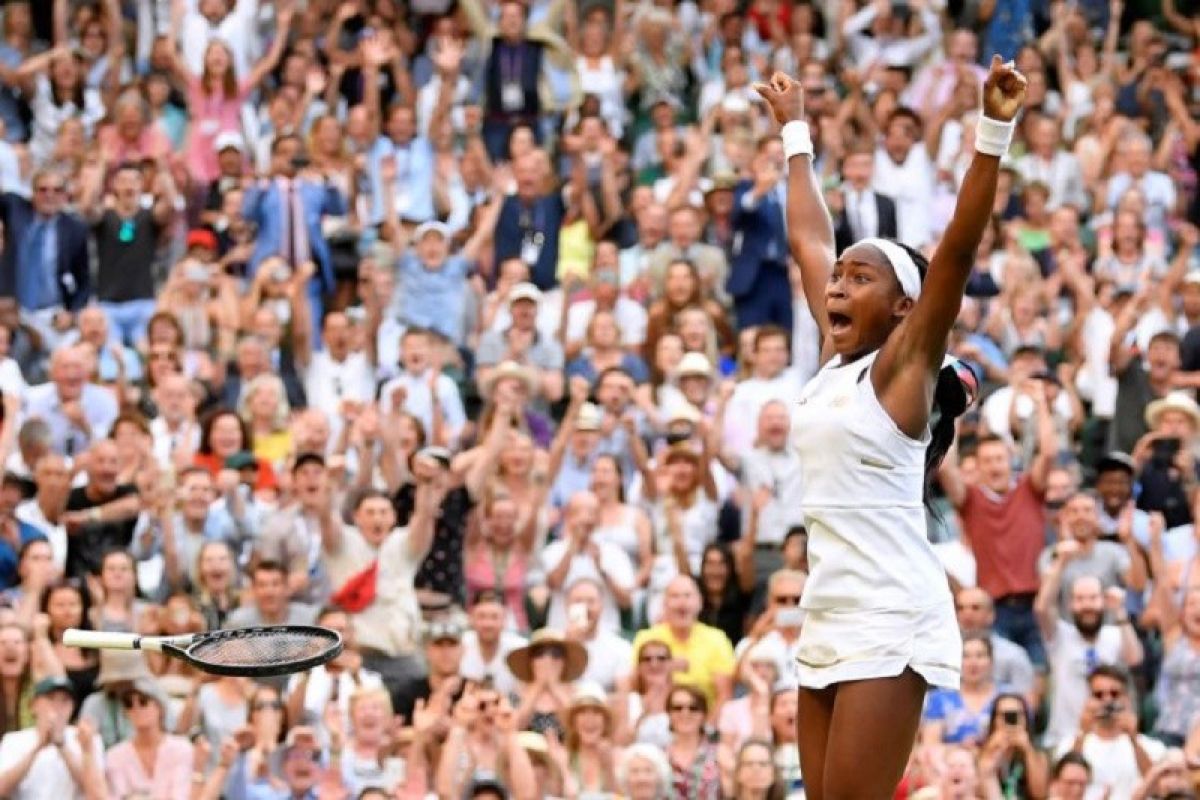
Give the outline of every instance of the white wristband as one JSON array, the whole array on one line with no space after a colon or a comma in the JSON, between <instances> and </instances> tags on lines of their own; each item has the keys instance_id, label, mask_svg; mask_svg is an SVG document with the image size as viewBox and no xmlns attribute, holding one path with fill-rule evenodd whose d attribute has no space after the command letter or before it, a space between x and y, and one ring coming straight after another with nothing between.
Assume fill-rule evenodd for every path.
<instances>
[{"instance_id":1,"label":"white wristband","mask_svg":"<svg viewBox=\"0 0 1200 800\"><path fill-rule=\"evenodd\" d=\"M796 155L804 155L811 158L815 155L808 122L795 120L785 124L782 128L780 134L785 154L785 158L789 160Z\"/></svg>"},{"instance_id":2,"label":"white wristband","mask_svg":"<svg viewBox=\"0 0 1200 800\"><path fill-rule=\"evenodd\" d=\"M975 136L975 150L982 154L998 157L1003 157L1007 153L1015 131L1015 120L1001 121L989 118L981 114L978 118Z\"/></svg>"}]
</instances>

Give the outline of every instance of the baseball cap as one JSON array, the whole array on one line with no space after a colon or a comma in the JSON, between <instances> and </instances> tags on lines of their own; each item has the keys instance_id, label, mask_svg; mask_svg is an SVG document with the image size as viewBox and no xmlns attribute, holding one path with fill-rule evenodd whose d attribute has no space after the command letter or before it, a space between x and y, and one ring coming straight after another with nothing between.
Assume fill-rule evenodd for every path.
<instances>
[{"instance_id":1,"label":"baseball cap","mask_svg":"<svg viewBox=\"0 0 1200 800\"><path fill-rule=\"evenodd\" d=\"M425 626L424 639L429 642L448 640L460 641L464 633L464 628L458 621L451 619L443 619L430 622Z\"/></svg>"},{"instance_id":2,"label":"baseball cap","mask_svg":"<svg viewBox=\"0 0 1200 800\"><path fill-rule=\"evenodd\" d=\"M234 453L227 457L224 466L229 469L239 470L253 467L257 467L257 461L253 453L243 450Z\"/></svg>"},{"instance_id":3,"label":"baseball cap","mask_svg":"<svg viewBox=\"0 0 1200 800\"><path fill-rule=\"evenodd\" d=\"M510 306L514 303L520 300L529 300L539 304L542 298L542 293L534 284L527 282L522 282L513 286L509 291L508 300Z\"/></svg>"},{"instance_id":4,"label":"baseball cap","mask_svg":"<svg viewBox=\"0 0 1200 800\"><path fill-rule=\"evenodd\" d=\"M1120 451L1111 451L1097 460L1096 469L1097 474L1113 471L1124 471L1131 475L1136 474L1137 470L1136 463L1130 455Z\"/></svg>"},{"instance_id":5,"label":"baseball cap","mask_svg":"<svg viewBox=\"0 0 1200 800\"><path fill-rule=\"evenodd\" d=\"M419 241L428 233L435 233L439 234L445 239L450 239L450 230L447 225L439 221L434 220L425 222L417 226L414 231L412 237L414 241Z\"/></svg>"},{"instance_id":6,"label":"baseball cap","mask_svg":"<svg viewBox=\"0 0 1200 800\"><path fill-rule=\"evenodd\" d=\"M244 154L246 149L244 142L240 134L232 131L227 131L218 135L214 141L214 150L219 153L227 149L232 149Z\"/></svg>"},{"instance_id":7,"label":"baseball cap","mask_svg":"<svg viewBox=\"0 0 1200 800\"><path fill-rule=\"evenodd\" d=\"M210 230L202 228L197 228L189 231L186 238L186 248L201 247L210 250L216 251L218 248L218 243L216 235Z\"/></svg>"},{"instance_id":8,"label":"baseball cap","mask_svg":"<svg viewBox=\"0 0 1200 800\"><path fill-rule=\"evenodd\" d=\"M44 696L52 693L58 691L64 692L74 697L74 689L73 685L67 678L60 676L50 676L36 683L33 689L33 697L39 697Z\"/></svg>"}]
</instances>

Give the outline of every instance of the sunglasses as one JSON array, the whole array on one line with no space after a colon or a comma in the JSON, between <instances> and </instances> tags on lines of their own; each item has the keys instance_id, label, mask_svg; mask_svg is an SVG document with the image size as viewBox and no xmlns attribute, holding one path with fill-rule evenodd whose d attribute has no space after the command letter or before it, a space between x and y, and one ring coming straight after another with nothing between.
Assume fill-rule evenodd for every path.
<instances>
[{"instance_id":1,"label":"sunglasses","mask_svg":"<svg viewBox=\"0 0 1200 800\"><path fill-rule=\"evenodd\" d=\"M253 703L251 707L253 711L272 710L278 711L283 709L283 705L281 701L277 700L270 700L268 701L257 701Z\"/></svg>"},{"instance_id":2,"label":"sunglasses","mask_svg":"<svg viewBox=\"0 0 1200 800\"><path fill-rule=\"evenodd\" d=\"M1094 691L1091 693L1093 698L1099 700L1121 699L1124 693L1119 690L1112 690L1110 691Z\"/></svg>"},{"instance_id":3,"label":"sunglasses","mask_svg":"<svg viewBox=\"0 0 1200 800\"><path fill-rule=\"evenodd\" d=\"M670 660L670 656L666 654L652 654L648 655L644 655L639 658L639 663L665 663Z\"/></svg>"},{"instance_id":4,"label":"sunglasses","mask_svg":"<svg viewBox=\"0 0 1200 800\"><path fill-rule=\"evenodd\" d=\"M699 713L703 710L698 705L690 704L674 704L668 707L671 713L682 713L686 712L691 713Z\"/></svg>"},{"instance_id":5,"label":"sunglasses","mask_svg":"<svg viewBox=\"0 0 1200 800\"><path fill-rule=\"evenodd\" d=\"M801 601L801 595L777 595L771 598L773 602L779 605L787 605L798 606Z\"/></svg>"},{"instance_id":6,"label":"sunglasses","mask_svg":"<svg viewBox=\"0 0 1200 800\"><path fill-rule=\"evenodd\" d=\"M124 696L121 701L124 708L129 709L151 705L152 701L145 696L137 693L129 693Z\"/></svg>"}]
</instances>

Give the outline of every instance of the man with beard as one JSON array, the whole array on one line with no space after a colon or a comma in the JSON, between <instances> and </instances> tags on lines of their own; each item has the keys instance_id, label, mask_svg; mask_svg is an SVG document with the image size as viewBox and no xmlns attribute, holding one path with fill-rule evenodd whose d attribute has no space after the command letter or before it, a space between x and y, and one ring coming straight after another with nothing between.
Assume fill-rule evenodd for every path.
<instances>
[{"instance_id":1,"label":"man with beard","mask_svg":"<svg viewBox=\"0 0 1200 800\"><path fill-rule=\"evenodd\" d=\"M1095 577L1100 583L1103 590L1122 585L1140 594L1145 588L1147 580L1145 559L1141 555L1136 541L1132 536L1128 525L1123 526L1120 536L1121 544L1099 540L1100 528L1099 503L1095 495L1085 492L1077 492L1068 498L1061 512L1061 535L1059 545L1066 541L1074 541L1078 548L1070 563L1062 568L1061 585L1066 589L1056 597L1061 615L1069 613L1069 594L1076 581L1085 576ZM1044 550L1038 560L1039 574L1045 577L1058 551L1052 546Z\"/></svg>"},{"instance_id":2,"label":"man with beard","mask_svg":"<svg viewBox=\"0 0 1200 800\"><path fill-rule=\"evenodd\" d=\"M1122 664L1132 668L1142 662L1143 650L1127 615L1121 610L1114 613L1112 625L1104 622L1105 594L1100 580L1092 574L1077 578L1070 588L1070 622L1060 617L1057 600L1065 572L1072 561L1083 552L1083 546L1073 538L1059 542L1035 600L1034 609L1047 650L1053 690L1045 742L1052 746L1071 735L1076 729L1088 696L1086 677L1097 664ZM1115 587L1109 590L1114 596L1119 593L1123 601L1124 591Z\"/></svg>"}]
</instances>

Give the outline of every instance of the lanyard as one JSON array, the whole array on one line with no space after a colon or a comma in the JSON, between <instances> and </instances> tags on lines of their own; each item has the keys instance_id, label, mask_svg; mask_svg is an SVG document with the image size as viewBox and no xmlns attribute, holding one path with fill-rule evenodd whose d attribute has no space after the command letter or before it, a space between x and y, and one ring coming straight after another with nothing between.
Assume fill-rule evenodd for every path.
<instances>
[{"instance_id":1,"label":"lanyard","mask_svg":"<svg viewBox=\"0 0 1200 800\"><path fill-rule=\"evenodd\" d=\"M499 58L501 83L520 83L523 63L523 47L519 45L504 45L498 54Z\"/></svg>"}]
</instances>

